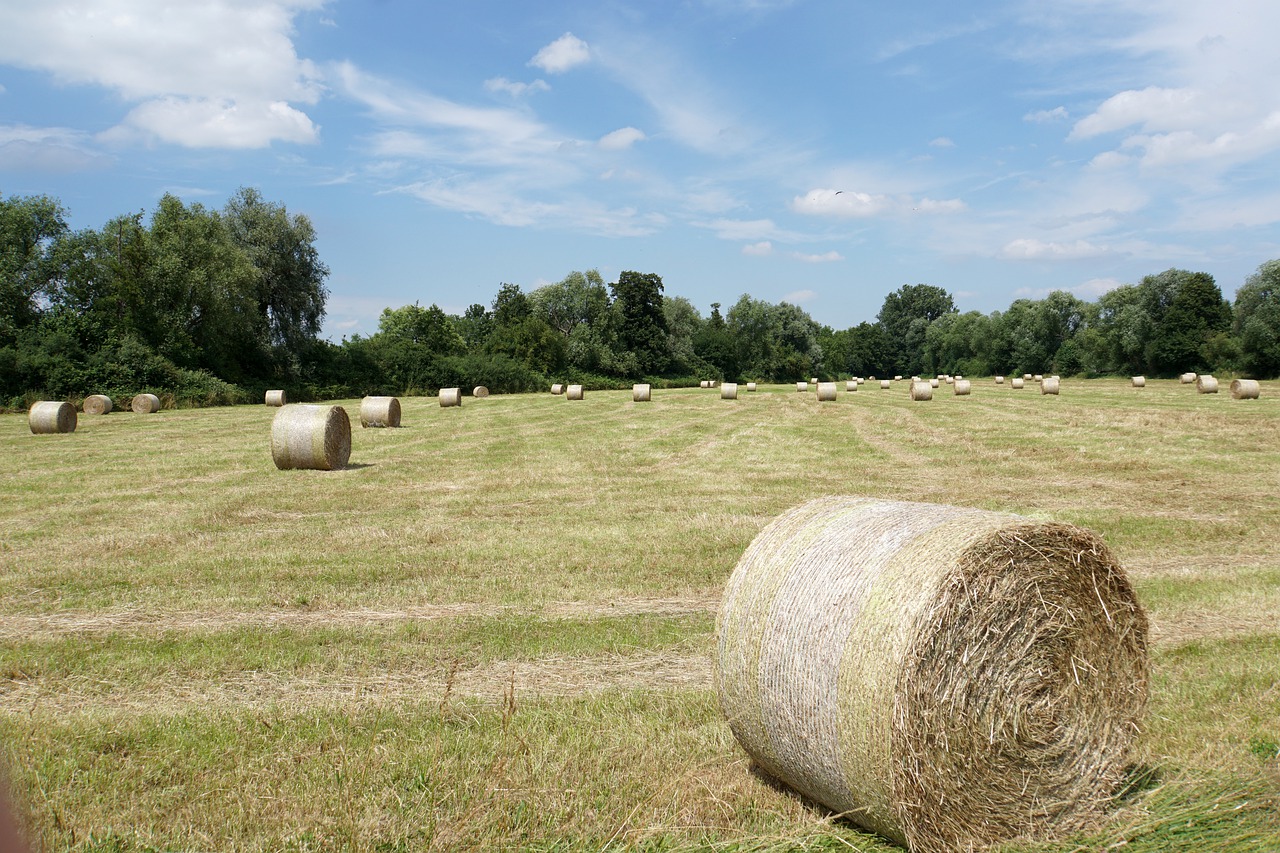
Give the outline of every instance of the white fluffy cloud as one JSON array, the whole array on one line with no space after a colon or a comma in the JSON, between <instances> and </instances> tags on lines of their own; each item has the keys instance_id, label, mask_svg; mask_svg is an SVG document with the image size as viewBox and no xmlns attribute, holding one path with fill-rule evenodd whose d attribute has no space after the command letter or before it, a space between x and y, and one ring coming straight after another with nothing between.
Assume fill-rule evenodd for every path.
<instances>
[{"instance_id":1,"label":"white fluffy cloud","mask_svg":"<svg viewBox=\"0 0 1280 853\"><path fill-rule=\"evenodd\" d=\"M529 65L540 68L548 73L555 74L563 73L577 66L590 61L591 55L588 44L567 31L564 35L544 47L529 61Z\"/></svg>"},{"instance_id":2,"label":"white fluffy cloud","mask_svg":"<svg viewBox=\"0 0 1280 853\"><path fill-rule=\"evenodd\" d=\"M163 141L198 147L259 147L275 140L313 142L317 128L294 104L315 104L323 90L315 66L297 56L290 36L294 17L302 11L321 8L322 0L214 0L198 3L172 3L165 0L47 0L39 3L9 4L0 33L0 61L49 73L62 83L105 87L136 106L116 136L141 132Z\"/></svg>"},{"instance_id":3,"label":"white fluffy cloud","mask_svg":"<svg viewBox=\"0 0 1280 853\"><path fill-rule=\"evenodd\" d=\"M636 128L628 126L614 131L602 137L598 142L600 148L606 150L623 150L629 148L636 142L646 138L645 134Z\"/></svg>"}]
</instances>

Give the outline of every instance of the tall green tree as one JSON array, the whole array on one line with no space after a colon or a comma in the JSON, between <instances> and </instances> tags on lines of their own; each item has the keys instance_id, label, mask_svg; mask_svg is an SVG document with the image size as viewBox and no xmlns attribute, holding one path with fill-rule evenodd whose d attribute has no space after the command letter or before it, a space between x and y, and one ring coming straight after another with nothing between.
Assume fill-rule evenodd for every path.
<instances>
[{"instance_id":1,"label":"tall green tree","mask_svg":"<svg viewBox=\"0 0 1280 853\"><path fill-rule=\"evenodd\" d=\"M33 325L39 317L39 300L41 296L47 297L56 274L53 248L57 239L67 233L66 214L60 203L46 196L14 197L0 197L0 347L12 346L20 329Z\"/></svg>"},{"instance_id":2,"label":"tall green tree","mask_svg":"<svg viewBox=\"0 0 1280 853\"><path fill-rule=\"evenodd\" d=\"M887 296L876 319L885 333L893 362L892 366L895 372L906 374L922 373L924 366L925 338L929 324L939 317L956 311L953 298L945 289L927 284L905 285Z\"/></svg>"},{"instance_id":3,"label":"tall green tree","mask_svg":"<svg viewBox=\"0 0 1280 853\"><path fill-rule=\"evenodd\" d=\"M661 276L625 270L611 287L614 309L618 318L617 332L618 342L622 350L633 353L640 372L649 375L661 373L669 364L666 318L663 309L663 284Z\"/></svg>"},{"instance_id":4,"label":"tall green tree","mask_svg":"<svg viewBox=\"0 0 1280 853\"><path fill-rule=\"evenodd\" d=\"M1230 310L1212 276L1207 273L1170 269L1153 276L1146 276L1139 285L1153 326L1146 348L1147 363L1151 371L1159 375L1172 375L1186 371L1202 371L1208 368L1206 349L1211 338L1230 327L1231 317Z\"/></svg>"},{"instance_id":5,"label":"tall green tree","mask_svg":"<svg viewBox=\"0 0 1280 853\"><path fill-rule=\"evenodd\" d=\"M1237 292L1234 307L1233 328L1238 337L1244 370L1254 377L1267 378L1280 376L1280 260L1270 260L1260 265Z\"/></svg>"}]
</instances>

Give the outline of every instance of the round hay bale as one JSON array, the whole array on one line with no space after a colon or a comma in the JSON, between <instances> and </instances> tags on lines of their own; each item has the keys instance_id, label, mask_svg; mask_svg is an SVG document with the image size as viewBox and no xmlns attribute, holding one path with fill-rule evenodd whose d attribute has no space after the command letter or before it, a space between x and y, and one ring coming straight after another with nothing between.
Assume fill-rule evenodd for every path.
<instances>
[{"instance_id":1,"label":"round hay bale","mask_svg":"<svg viewBox=\"0 0 1280 853\"><path fill-rule=\"evenodd\" d=\"M1206 374L1198 376L1196 382L1197 392L1201 394L1214 394L1218 393L1218 382L1216 378L1211 375Z\"/></svg>"},{"instance_id":2,"label":"round hay bale","mask_svg":"<svg viewBox=\"0 0 1280 853\"><path fill-rule=\"evenodd\" d=\"M720 391L721 400L736 400L738 395L738 388L737 383L731 383L727 382L721 384Z\"/></svg>"},{"instance_id":3,"label":"round hay bale","mask_svg":"<svg viewBox=\"0 0 1280 853\"><path fill-rule=\"evenodd\" d=\"M910 384L910 399L913 401L928 401L932 400L933 394L933 386L931 382L917 381Z\"/></svg>"},{"instance_id":4,"label":"round hay bale","mask_svg":"<svg viewBox=\"0 0 1280 853\"><path fill-rule=\"evenodd\" d=\"M634 384L632 390L633 398L633 402L651 402L651 385L646 383L640 384Z\"/></svg>"},{"instance_id":5,"label":"round hay bale","mask_svg":"<svg viewBox=\"0 0 1280 853\"><path fill-rule=\"evenodd\" d=\"M402 411L400 402L397 397L383 396L367 396L362 399L359 414L361 428L400 428Z\"/></svg>"},{"instance_id":6,"label":"round hay bale","mask_svg":"<svg viewBox=\"0 0 1280 853\"><path fill-rule=\"evenodd\" d=\"M1232 381L1230 388L1231 395L1233 399L1258 399L1260 395L1260 386L1258 381L1246 379L1237 379Z\"/></svg>"},{"instance_id":7,"label":"round hay bale","mask_svg":"<svg viewBox=\"0 0 1280 853\"><path fill-rule=\"evenodd\" d=\"M132 398L131 405L131 410L136 413L143 414L150 414L158 412L160 408L160 401L157 395L144 393L136 395Z\"/></svg>"},{"instance_id":8,"label":"round hay bale","mask_svg":"<svg viewBox=\"0 0 1280 853\"><path fill-rule=\"evenodd\" d=\"M584 390L582 384L573 384L568 386L566 393L567 400L584 400Z\"/></svg>"},{"instance_id":9,"label":"round hay bale","mask_svg":"<svg viewBox=\"0 0 1280 853\"><path fill-rule=\"evenodd\" d=\"M1132 387L1137 388L1144 388L1146 384L1145 376L1132 376L1131 381Z\"/></svg>"},{"instance_id":10,"label":"round hay bale","mask_svg":"<svg viewBox=\"0 0 1280 853\"><path fill-rule=\"evenodd\" d=\"M701 380L700 383L700 388L705 389L710 388L710 382L707 380Z\"/></svg>"},{"instance_id":11,"label":"round hay bale","mask_svg":"<svg viewBox=\"0 0 1280 853\"><path fill-rule=\"evenodd\" d=\"M1197 374L1193 372L1187 372L1180 375L1180 384L1191 384L1197 381Z\"/></svg>"},{"instance_id":12,"label":"round hay bale","mask_svg":"<svg viewBox=\"0 0 1280 853\"><path fill-rule=\"evenodd\" d=\"M971 395L971 380L963 379L956 379L953 384L954 396L967 396Z\"/></svg>"},{"instance_id":13,"label":"round hay bale","mask_svg":"<svg viewBox=\"0 0 1280 853\"><path fill-rule=\"evenodd\" d=\"M1021 377L1015 377L1010 380L1010 385L1012 389L1024 389L1026 380Z\"/></svg>"},{"instance_id":14,"label":"round hay bale","mask_svg":"<svg viewBox=\"0 0 1280 853\"><path fill-rule=\"evenodd\" d=\"M953 385L955 381L954 377L949 375L944 378L944 382L949 385Z\"/></svg>"},{"instance_id":15,"label":"round hay bale","mask_svg":"<svg viewBox=\"0 0 1280 853\"><path fill-rule=\"evenodd\" d=\"M757 382L746 382L746 388L747 392L755 392L757 389Z\"/></svg>"},{"instance_id":16,"label":"round hay bale","mask_svg":"<svg viewBox=\"0 0 1280 853\"><path fill-rule=\"evenodd\" d=\"M84 413L88 415L103 415L111 412L113 408L113 401L109 396L105 395L96 394L85 397L82 408Z\"/></svg>"},{"instance_id":17,"label":"round hay bale","mask_svg":"<svg viewBox=\"0 0 1280 853\"><path fill-rule=\"evenodd\" d=\"M31 405L28 413L30 430L34 434L57 434L74 432L78 423L78 418L74 405L64 401L39 401Z\"/></svg>"},{"instance_id":18,"label":"round hay bale","mask_svg":"<svg viewBox=\"0 0 1280 853\"><path fill-rule=\"evenodd\" d=\"M934 378L929 380L929 385L930 383L931 388L936 388L940 387L940 382L938 379Z\"/></svg>"},{"instance_id":19,"label":"round hay bale","mask_svg":"<svg viewBox=\"0 0 1280 853\"><path fill-rule=\"evenodd\" d=\"M491 394L486 386L474 386L472 393L473 398L481 399L486 398Z\"/></svg>"},{"instance_id":20,"label":"round hay bale","mask_svg":"<svg viewBox=\"0 0 1280 853\"><path fill-rule=\"evenodd\" d=\"M1044 378L1042 374L1035 374L1033 378L1034 382L1042 382Z\"/></svg>"},{"instance_id":21,"label":"round hay bale","mask_svg":"<svg viewBox=\"0 0 1280 853\"><path fill-rule=\"evenodd\" d=\"M554 395L560 395L565 393L565 386L560 383L556 383L551 386L550 394L551 393Z\"/></svg>"},{"instance_id":22,"label":"round hay bale","mask_svg":"<svg viewBox=\"0 0 1280 853\"><path fill-rule=\"evenodd\" d=\"M1041 380L1041 391L1042 395L1059 395L1060 381L1058 377L1046 377Z\"/></svg>"},{"instance_id":23,"label":"round hay bale","mask_svg":"<svg viewBox=\"0 0 1280 853\"><path fill-rule=\"evenodd\" d=\"M824 402L835 401L837 398L837 386L835 382L819 382L816 390L818 402Z\"/></svg>"},{"instance_id":24,"label":"round hay bale","mask_svg":"<svg viewBox=\"0 0 1280 853\"><path fill-rule=\"evenodd\" d=\"M815 386L817 386L818 385L820 381L818 377L812 377L809 382Z\"/></svg>"},{"instance_id":25,"label":"round hay bale","mask_svg":"<svg viewBox=\"0 0 1280 853\"><path fill-rule=\"evenodd\" d=\"M920 376L916 375L918 376L912 376L911 379L912 382L917 382L922 381Z\"/></svg>"},{"instance_id":26,"label":"round hay bale","mask_svg":"<svg viewBox=\"0 0 1280 853\"><path fill-rule=\"evenodd\" d=\"M1121 566L1098 536L1080 528L983 510L852 497L827 497L794 508L766 526L744 553L726 586L717 622L718 698L737 740L765 772L811 799L914 851L963 851L1014 838L1048 838L1088 826L1121 783L1146 702L1149 676L1147 621Z\"/></svg>"},{"instance_id":27,"label":"round hay bale","mask_svg":"<svg viewBox=\"0 0 1280 853\"><path fill-rule=\"evenodd\" d=\"M1005 384L1005 377L1002 375L996 375L995 378L995 384L1000 385Z\"/></svg>"},{"instance_id":28,"label":"round hay bale","mask_svg":"<svg viewBox=\"0 0 1280 853\"><path fill-rule=\"evenodd\" d=\"M1033 375L1029 373L1025 373L1022 377L1024 381L1033 381Z\"/></svg>"},{"instance_id":29,"label":"round hay bale","mask_svg":"<svg viewBox=\"0 0 1280 853\"><path fill-rule=\"evenodd\" d=\"M804 392L808 390L808 383L803 381L796 381L796 392Z\"/></svg>"},{"instance_id":30,"label":"round hay bale","mask_svg":"<svg viewBox=\"0 0 1280 853\"><path fill-rule=\"evenodd\" d=\"M880 386L881 390L887 390L891 388L891 380L880 380Z\"/></svg>"},{"instance_id":31,"label":"round hay bale","mask_svg":"<svg viewBox=\"0 0 1280 853\"><path fill-rule=\"evenodd\" d=\"M271 407L280 407L287 404L286 394L285 390L277 389L275 390L266 390L264 404Z\"/></svg>"},{"instance_id":32,"label":"round hay bale","mask_svg":"<svg viewBox=\"0 0 1280 853\"><path fill-rule=\"evenodd\" d=\"M452 388L441 388L439 391L439 403L441 407L460 407L462 404L462 396L459 388L454 387Z\"/></svg>"},{"instance_id":33,"label":"round hay bale","mask_svg":"<svg viewBox=\"0 0 1280 853\"><path fill-rule=\"evenodd\" d=\"M351 449L351 423L346 411L340 406L297 404L286 404L274 415L271 432L271 449L273 461L278 469L334 470L344 468L349 460Z\"/></svg>"}]
</instances>

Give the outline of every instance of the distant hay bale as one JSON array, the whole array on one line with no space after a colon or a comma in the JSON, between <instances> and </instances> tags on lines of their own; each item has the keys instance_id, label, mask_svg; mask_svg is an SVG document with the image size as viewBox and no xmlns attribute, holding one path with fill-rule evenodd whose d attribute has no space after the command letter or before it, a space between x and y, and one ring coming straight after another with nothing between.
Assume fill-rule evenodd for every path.
<instances>
[{"instance_id":1,"label":"distant hay bale","mask_svg":"<svg viewBox=\"0 0 1280 853\"><path fill-rule=\"evenodd\" d=\"M929 380L930 388L936 388L940 387L940 382L937 378L933 378Z\"/></svg>"},{"instance_id":2,"label":"distant hay bale","mask_svg":"<svg viewBox=\"0 0 1280 853\"><path fill-rule=\"evenodd\" d=\"M910 386L910 399L913 401L928 401L932 400L933 394L933 386L931 382L921 381L913 381Z\"/></svg>"},{"instance_id":3,"label":"distant hay bale","mask_svg":"<svg viewBox=\"0 0 1280 853\"><path fill-rule=\"evenodd\" d=\"M816 390L818 402L824 402L835 401L837 398L837 384L834 382L819 382Z\"/></svg>"},{"instance_id":4,"label":"distant hay bale","mask_svg":"<svg viewBox=\"0 0 1280 853\"><path fill-rule=\"evenodd\" d=\"M808 383L803 381L796 381L796 392L804 392L808 390Z\"/></svg>"},{"instance_id":5,"label":"distant hay bale","mask_svg":"<svg viewBox=\"0 0 1280 853\"><path fill-rule=\"evenodd\" d=\"M136 395L132 398L131 405L131 410L136 413L141 414L150 414L158 412L160 408L160 402L159 397L153 394L146 393Z\"/></svg>"},{"instance_id":6,"label":"distant hay bale","mask_svg":"<svg viewBox=\"0 0 1280 853\"><path fill-rule=\"evenodd\" d=\"M439 405L442 407L460 407L462 404L462 397L460 388L455 387L451 388L441 388L438 395L439 399Z\"/></svg>"},{"instance_id":7,"label":"distant hay bale","mask_svg":"<svg viewBox=\"0 0 1280 853\"><path fill-rule=\"evenodd\" d=\"M486 386L474 386L472 393L473 398L481 399L486 398L491 394Z\"/></svg>"},{"instance_id":8,"label":"distant hay bale","mask_svg":"<svg viewBox=\"0 0 1280 853\"><path fill-rule=\"evenodd\" d=\"M706 389L711 387L711 383L707 380L701 380L700 383L700 388Z\"/></svg>"},{"instance_id":9,"label":"distant hay bale","mask_svg":"<svg viewBox=\"0 0 1280 853\"><path fill-rule=\"evenodd\" d=\"M271 433L271 449L273 462L278 469L338 470L347 466L351 452L351 424L346 411L340 406L288 404L280 408L273 419Z\"/></svg>"},{"instance_id":10,"label":"distant hay bale","mask_svg":"<svg viewBox=\"0 0 1280 853\"><path fill-rule=\"evenodd\" d=\"M556 383L551 386L550 393L554 395L560 395L565 393L565 386L560 383Z\"/></svg>"},{"instance_id":11,"label":"distant hay bale","mask_svg":"<svg viewBox=\"0 0 1280 853\"><path fill-rule=\"evenodd\" d=\"M1041 391L1042 395L1059 395L1060 379L1054 375L1053 377L1046 377L1041 380Z\"/></svg>"},{"instance_id":12,"label":"distant hay bale","mask_svg":"<svg viewBox=\"0 0 1280 853\"><path fill-rule=\"evenodd\" d=\"M567 387L566 396L568 400L584 400L584 390L582 384L572 384Z\"/></svg>"},{"instance_id":13,"label":"distant hay bale","mask_svg":"<svg viewBox=\"0 0 1280 853\"><path fill-rule=\"evenodd\" d=\"M1132 387L1137 388L1144 388L1146 384L1145 376L1132 376L1131 381Z\"/></svg>"},{"instance_id":14,"label":"distant hay bale","mask_svg":"<svg viewBox=\"0 0 1280 853\"><path fill-rule=\"evenodd\" d=\"M853 392L857 390L858 384L856 380L851 379L846 381L845 388L846 392Z\"/></svg>"},{"instance_id":15,"label":"distant hay bale","mask_svg":"<svg viewBox=\"0 0 1280 853\"><path fill-rule=\"evenodd\" d=\"M971 395L971 380L963 379L956 379L953 384L954 396L967 396Z\"/></svg>"},{"instance_id":16,"label":"distant hay bale","mask_svg":"<svg viewBox=\"0 0 1280 853\"><path fill-rule=\"evenodd\" d=\"M82 407L84 413L88 415L103 415L111 412L113 408L113 402L110 396L104 395L96 394L85 397Z\"/></svg>"},{"instance_id":17,"label":"distant hay bale","mask_svg":"<svg viewBox=\"0 0 1280 853\"><path fill-rule=\"evenodd\" d=\"M969 850L1017 838L1046 839L1078 831L1094 822L1121 783L1144 715L1149 683L1147 619L1119 563L1098 535L1076 527L975 509L850 497L827 497L798 506L770 522L747 548L725 587L717 623L716 686L720 705L738 742L764 772L797 792L918 853Z\"/></svg>"},{"instance_id":18,"label":"distant hay bale","mask_svg":"<svg viewBox=\"0 0 1280 853\"><path fill-rule=\"evenodd\" d=\"M755 392L757 389L757 382L747 382L746 385L746 392Z\"/></svg>"},{"instance_id":19,"label":"distant hay bale","mask_svg":"<svg viewBox=\"0 0 1280 853\"><path fill-rule=\"evenodd\" d=\"M870 380L869 381L873 382L877 381L875 376L873 375L868 378Z\"/></svg>"},{"instance_id":20,"label":"distant hay bale","mask_svg":"<svg viewBox=\"0 0 1280 853\"><path fill-rule=\"evenodd\" d=\"M911 381L913 382L917 382L922 381L920 376L916 375L911 377Z\"/></svg>"},{"instance_id":21,"label":"distant hay bale","mask_svg":"<svg viewBox=\"0 0 1280 853\"><path fill-rule=\"evenodd\" d=\"M1211 375L1205 374L1197 376L1196 384L1198 393L1203 394L1214 394L1218 393L1218 382L1216 378Z\"/></svg>"},{"instance_id":22,"label":"distant hay bale","mask_svg":"<svg viewBox=\"0 0 1280 853\"><path fill-rule=\"evenodd\" d=\"M359 414L361 428L398 428L401 424L402 407L398 398L387 396L367 396L362 399Z\"/></svg>"},{"instance_id":23,"label":"distant hay bale","mask_svg":"<svg viewBox=\"0 0 1280 853\"><path fill-rule=\"evenodd\" d=\"M949 375L944 378L945 383L949 385L953 385L955 381L955 377Z\"/></svg>"},{"instance_id":24,"label":"distant hay bale","mask_svg":"<svg viewBox=\"0 0 1280 853\"><path fill-rule=\"evenodd\" d=\"M737 383L725 382L720 386L720 395L722 400L736 400L738 395L738 388Z\"/></svg>"},{"instance_id":25,"label":"distant hay bale","mask_svg":"<svg viewBox=\"0 0 1280 853\"><path fill-rule=\"evenodd\" d=\"M286 393L283 389L267 390L265 396L265 405L272 407L280 407L287 404Z\"/></svg>"},{"instance_id":26,"label":"distant hay bale","mask_svg":"<svg viewBox=\"0 0 1280 853\"><path fill-rule=\"evenodd\" d=\"M1258 399L1260 395L1260 386L1258 381L1247 379L1237 379L1232 381L1230 388L1231 395L1233 399Z\"/></svg>"},{"instance_id":27,"label":"distant hay bale","mask_svg":"<svg viewBox=\"0 0 1280 853\"><path fill-rule=\"evenodd\" d=\"M995 384L1001 385L1005 383L1005 377L1001 375L997 375L995 378Z\"/></svg>"},{"instance_id":28,"label":"distant hay bale","mask_svg":"<svg viewBox=\"0 0 1280 853\"><path fill-rule=\"evenodd\" d=\"M901 381L903 377L900 375L895 375L894 378L895 381Z\"/></svg>"},{"instance_id":29,"label":"distant hay bale","mask_svg":"<svg viewBox=\"0 0 1280 853\"><path fill-rule=\"evenodd\" d=\"M1042 382L1044 378L1042 374L1035 374L1033 378L1035 382Z\"/></svg>"},{"instance_id":30,"label":"distant hay bale","mask_svg":"<svg viewBox=\"0 0 1280 853\"><path fill-rule=\"evenodd\" d=\"M880 388L883 390L887 390L891 388L891 381L886 379L880 381Z\"/></svg>"},{"instance_id":31,"label":"distant hay bale","mask_svg":"<svg viewBox=\"0 0 1280 853\"><path fill-rule=\"evenodd\" d=\"M1029 373L1025 373L1022 377L1024 381L1033 381L1033 375Z\"/></svg>"},{"instance_id":32,"label":"distant hay bale","mask_svg":"<svg viewBox=\"0 0 1280 853\"><path fill-rule=\"evenodd\" d=\"M633 402L651 402L651 385L647 383L641 383L639 384L634 384L632 389L633 397Z\"/></svg>"},{"instance_id":33,"label":"distant hay bale","mask_svg":"<svg viewBox=\"0 0 1280 853\"><path fill-rule=\"evenodd\" d=\"M1197 378L1197 374L1193 372L1187 372L1180 375L1180 384L1191 384L1196 382Z\"/></svg>"},{"instance_id":34,"label":"distant hay bale","mask_svg":"<svg viewBox=\"0 0 1280 853\"><path fill-rule=\"evenodd\" d=\"M31 405L28 415L30 431L34 434L57 434L74 432L79 421L74 405L64 401L39 401Z\"/></svg>"},{"instance_id":35,"label":"distant hay bale","mask_svg":"<svg viewBox=\"0 0 1280 853\"><path fill-rule=\"evenodd\" d=\"M1025 379L1021 377L1015 377L1010 380L1011 388L1016 390L1025 388Z\"/></svg>"}]
</instances>

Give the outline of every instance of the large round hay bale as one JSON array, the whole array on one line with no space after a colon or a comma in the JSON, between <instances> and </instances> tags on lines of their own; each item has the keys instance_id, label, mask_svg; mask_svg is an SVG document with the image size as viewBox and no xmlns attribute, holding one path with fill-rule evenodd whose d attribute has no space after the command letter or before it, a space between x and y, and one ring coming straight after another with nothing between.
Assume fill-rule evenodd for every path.
<instances>
[{"instance_id":1,"label":"large round hay bale","mask_svg":"<svg viewBox=\"0 0 1280 853\"><path fill-rule=\"evenodd\" d=\"M776 518L751 542L726 585L717 624L719 702L738 741L764 771L809 798L914 851L957 851L1019 837L1043 838L1076 830L1093 820L1121 783L1146 702L1149 673L1146 618L1121 567L1101 539L1084 529L982 510L851 497L830 497L808 502Z\"/></svg>"},{"instance_id":2,"label":"large round hay bale","mask_svg":"<svg viewBox=\"0 0 1280 853\"><path fill-rule=\"evenodd\" d=\"M1058 377L1055 376L1051 377L1046 377L1041 380L1041 391L1042 395L1059 395L1060 381Z\"/></svg>"},{"instance_id":3,"label":"large round hay bale","mask_svg":"<svg viewBox=\"0 0 1280 853\"><path fill-rule=\"evenodd\" d=\"M565 393L565 386L560 383L556 383L551 386L550 392L554 395L560 395Z\"/></svg>"},{"instance_id":4,"label":"large round hay bale","mask_svg":"<svg viewBox=\"0 0 1280 853\"><path fill-rule=\"evenodd\" d=\"M1144 388L1146 384L1145 376L1132 376L1131 381L1132 387L1137 388Z\"/></svg>"},{"instance_id":5,"label":"large round hay bale","mask_svg":"<svg viewBox=\"0 0 1280 853\"><path fill-rule=\"evenodd\" d=\"M1258 399L1260 395L1260 386L1258 381L1247 379L1237 379L1232 381L1230 388L1231 395L1233 399Z\"/></svg>"},{"instance_id":6,"label":"large round hay bale","mask_svg":"<svg viewBox=\"0 0 1280 853\"><path fill-rule=\"evenodd\" d=\"M150 414L158 412L160 408L160 402L159 397L153 394L146 393L136 395L132 398L131 405L131 410L136 413L143 414Z\"/></svg>"},{"instance_id":7,"label":"large round hay bale","mask_svg":"<svg viewBox=\"0 0 1280 853\"><path fill-rule=\"evenodd\" d=\"M633 402L651 402L651 385L647 383L640 383L638 384L633 384Z\"/></svg>"},{"instance_id":8,"label":"large round hay bale","mask_svg":"<svg viewBox=\"0 0 1280 853\"><path fill-rule=\"evenodd\" d=\"M460 407L462 404L462 397L460 388L454 387L452 388L441 388L438 395L440 407Z\"/></svg>"},{"instance_id":9,"label":"large round hay bale","mask_svg":"<svg viewBox=\"0 0 1280 853\"><path fill-rule=\"evenodd\" d=\"M997 375L995 378L995 384L1001 385L1005 383L1005 377L1001 375Z\"/></svg>"},{"instance_id":10,"label":"large round hay bale","mask_svg":"<svg viewBox=\"0 0 1280 853\"><path fill-rule=\"evenodd\" d=\"M929 381L931 388L940 388L940 380L932 377Z\"/></svg>"},{"instance_id":11,"label":"large round hay bale","mask_svg":"<svg viewBox=\"0 0 1280 853\"><path fill-rule=\"evenodd\" d=\"M857 390L858 384L856 380L850 379L845 382L845 388L846 392L853 392Z\"/></svg>"},{"instance_id":12,"label":"large round hay bale","mask_svg":"<svg viewBox=\"0 0 1280 853\"><path fill-rule=\"evenodd\" d=\"M584 390L582 384L570 384L566 391L566 396L568 400L584 400Z\"/></svg>"},{"instance_id":13,"label":"large round hay bale","mask_svg":"<svg viewBox=\"0 0 1280 853\"><path fill-rule=\"evenodd\" d=\"M472 393L473 398L481 399L486 398L491 394L486 386L474 386Z\"/></svg>"},{"instance_id":14,"label":"large round hay bale","mask_svg":"<svg viewBox=\"0 0 1280 853\"><path fill-rule=\"evenodd\" d=\"M797 392L804 392L808 390L808 383L803 381L796 381L796 388Z\"/></svg>"},{"instance_id":15,"label":"large round hay bale","mask_svg":"<svg viewBox=\"0 0 1280 853\"><path fill-rule=\"evenodd\" d=\"M1010 385L1012 389L1024 389L1026 380L1021 377L1015 377L1010 380Z\"/></svg>"},{"instance_id":16,"label":"large round hay bale","mask_svg":"<svg viewBox=\"0 0 1280 853\"><path fill-rule=\"evenodd\" d=\"M1197 374L1193 372L1187 372L1180 375L1180 384L1191 384L1197 381Z\"/></svg>"},{"instance_id":17,"label":"large round hay bale","mask_svg":"<svg viewBox=\"0 0 1280 853\"><path fill-rule=\"evenodd\" d=\"M1196 382L1197 392L1201 394L1214 394L1218 393L1218 380L1210 374L1198 375Z\"/></svg>"},{"instance_id":18,"label":"large round hay bale","mask_svg":"<svg viewBox=\"0 0 1280 853\"><path fill-rule=\"evenodd\" d=\"M398 428L401 424L401 417L402 411L400 402L397 397L383 396L367 396L362 399L359 414L360 421L362 428Z\"/></svg>"},{"instance_id":19,"label":"large round hay bale","mask_svg":"<svg viewBox=\"0 0 1280 853\"><path fill-rule=\"evenodd\" d=\"M286 404L274 415L271 433L271 449L273 461L278 469L334 470L344 468L349 460L351 449L351 424L346 411L340 406L297 404Z\"/></svg>"},{"instance_id":20,"label":"large round hay bale","mask_svg":"<svg viewBox=\"0 0 1280 853\"><path fill-rule=\"evenodd\" d=\"M932 400L933 394L933 386L931 382L921 381L910 383L910 399L914 401L928 401Z\"/></svg>"},{"instance_id":21,"label":"large round hay bale","mask_svg":"<svg viewBox=\"0 0 1280 853\"><path fill-rule=\"evenodd\" d=\"M746 385L746 390L749 392L753 392L757 391L757 382L747 382Z\"/></svg>"},{"instance_id":22,"label":"large round hay bale","mask_svg":"<svg viewBox=\"0 0 1280 853\"><path fill-rule=\"evenodd\" d=\"M275 407L280 407L287 404L286 392L282 389L266 390L264 402L266 406Z\"/></svg>"},{"instance_id":23,"label":"large round hay bale","mask_svg":"<svg viewBox=\"0 0 1280 853\"><path fill-rule=\"evenodd\" d=\"M31 405L28 415L30 431L34 434L54 434L74 432L79 421L74 405L64 401L39 401Z\"/></svg>"},{"instance_id":24,"label":"large round hay bale","mask_svg":"<svg viewBox=\"0 0 1280 853\"><path fill-rule=\"evenodd\" d=\"M834 382L819 382L816 391L818 402L824 402L835 401L837 398L837 384Z\"/></svg>"},{"instance_id":25,"label":"large round hay bale","mask_svg":"<svg viewBox=\"0 0 1280 853\"><path fill-rule=\"evenodd\" d=\"M85 398L82 407L84 413L88 415L103 415L111 412L113 408L113 403L112 398L106 395L95 394Z\"/></svg>"},{"instance_id":26,"label":"large round hay bale","mask_svg":"<svg viewBox=\"0 0 1280 853\"><path fill-rule=\"evenodd\" d=\"M887 390L891 388L891 381L886 379L887 380L880 380L880 383L879 383L881 390Z\"/></svg>"},{"instance_id":27,"label":"large round hay bale","mask_svg":"<svg viewBox=\"0 0 1280 853\"><path fill-rule=\"evenodd\" d=\"M963 379L956 379L953 384L953 391L955 396L967 396L971 395L971 380Z\"/></svg>"},{"instance_id":28,"label":"large round hay bale","mask_svg":"<svg viewBox=\"0 0 1280 853\"><path fill-rule=\"evenodd\" d=\"M722 400L736 400L738 395L738 388L737 383L725 382L720 386L720 395Z\"/></svg>"}]
</instances>

